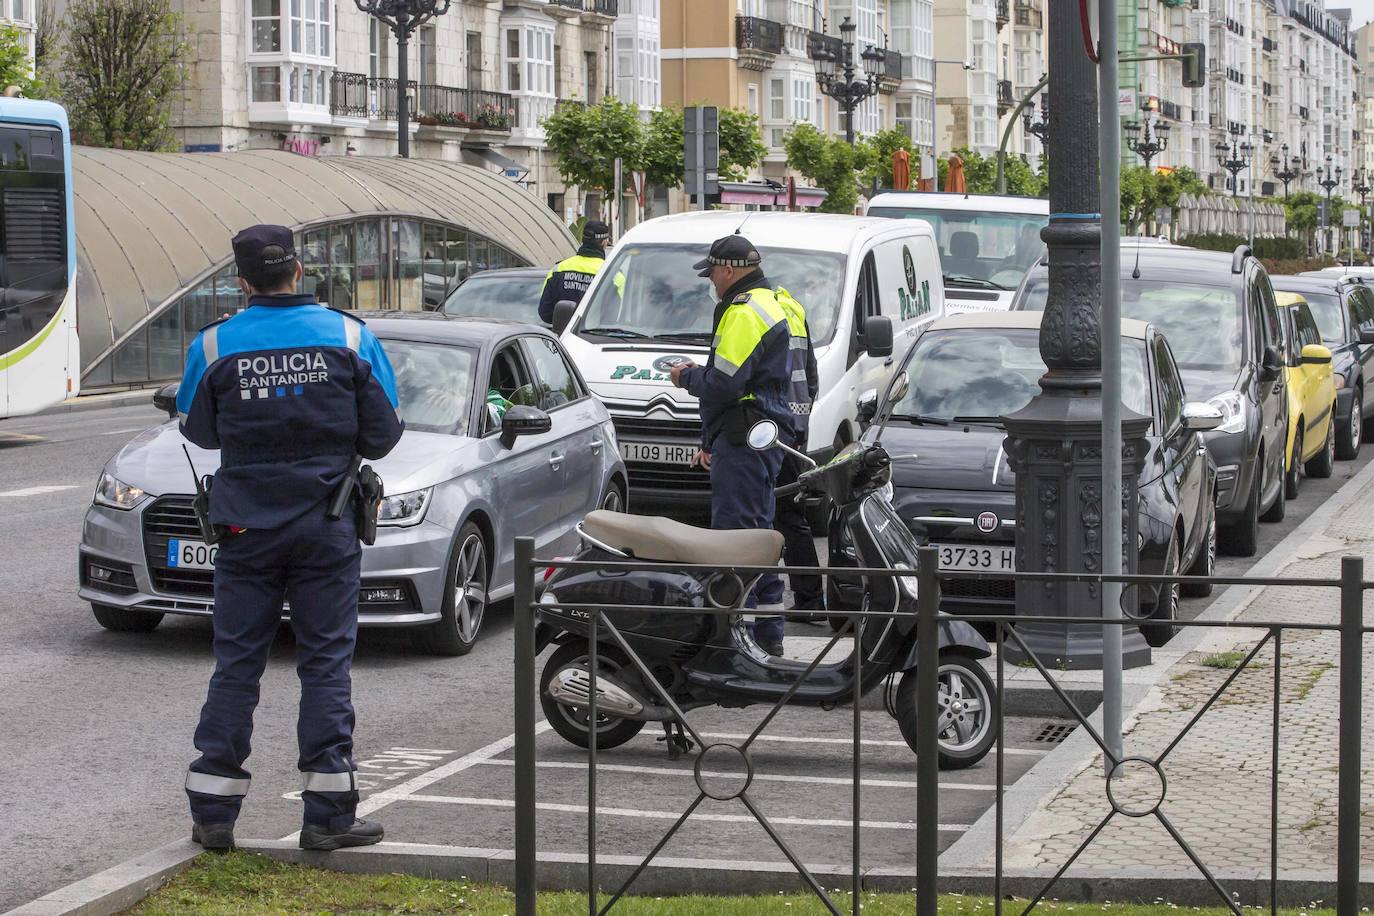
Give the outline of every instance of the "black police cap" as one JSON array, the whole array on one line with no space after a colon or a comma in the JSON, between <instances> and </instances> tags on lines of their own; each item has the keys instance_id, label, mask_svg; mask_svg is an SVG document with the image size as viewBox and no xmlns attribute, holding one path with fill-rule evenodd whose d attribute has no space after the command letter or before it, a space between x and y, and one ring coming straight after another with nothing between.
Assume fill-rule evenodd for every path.
<instances>
[{"instance_id":1,"label":"black police cap","mask_svg":"<svg viewBox=\"0 0 1374 916\"><path fill-rule=\"evenodd\" d=\"M232 244L238 273L242 276L246 273L257 273L263 270L296 260L293 233L287 227L275 225L256 225L243 230L234 237Z\"/></svg>"},{"instance_id":2,"label":"black police cap","mask_svg":"<svg viewBox=\"0 0 1374 916\"><path fill-rule=\"evenodd\" d=\"M713 243L706 258L694 264L693 269L698 271L699 277L709 277L711 268L715 266L742 267L758 267L761 262L761 257L754 245L741 235L735 234L719 239Z\"/></svg>"},{"instance_id":3,"label":"black police cap","mask_svg":"<svg viewBox=\"0 0 1374 916\"><path fill-rule=\"evenodd\" d=\"M597 243L609 239L610 235L610 228L605 222L597 220L591 220L585 224L583 232L583 243Z\"/></svg>"}]
</instances>

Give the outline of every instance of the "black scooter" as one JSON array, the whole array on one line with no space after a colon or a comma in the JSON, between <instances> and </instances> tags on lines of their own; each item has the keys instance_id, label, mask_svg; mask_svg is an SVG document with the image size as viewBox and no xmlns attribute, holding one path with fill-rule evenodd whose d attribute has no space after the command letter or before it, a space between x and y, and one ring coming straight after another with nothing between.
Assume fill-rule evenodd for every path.
<instances>
[{"instance_id":1,"label":"black scooter","mask_svg":"<svg viewBox=\"0 0 1374 916\"><path fill-rule=\"evenodd\" d=\"M830 497L864 567L914 570L912 575L866 581L864 609L890 611L890 618L866 618L861 644L839 663L821 663L799 684L808 664L765 654L744 626L741 605L755 582L713 572L557 569L543 583L542 602L599 606L682 711L709 705L731 708L774 703L796 684L791 703L829 708L853 701L854 652L863 651L860 692L866 694L892 675L902 675L894 697L887 704L911 750L917 749L918 720L938 720L940 765L950 770L974 765L988 753L996 738L996 691L979 660L991 656L989 645L967 622L940 620L939 707L920 715L916 707L916 584L917 542L880 492L890 477L890 458L881 447L854 444L821 468L799 453L785 449L811 465L796 483L777 492ZM716 531L691 527L665 519L596 511L579 528L583 544L575 559L593 561L677 563L719 566L775 566L782 553L782 536L773 531ZM536 625L536 651L557 644L542 671L540 696L544 714L555 731L574 745L588 747L590 723L589 616L586 611L542 607ZM630 741L648 721L663 723L671 756L691 748L674 714L603 625L598 632L597 747L604 750ZM748 442L756 449L779 447L777 425L764 420L751 429ZM617 604L700 608L701 614L671 614L615 610Z\"/></svg>"}]
</instances>

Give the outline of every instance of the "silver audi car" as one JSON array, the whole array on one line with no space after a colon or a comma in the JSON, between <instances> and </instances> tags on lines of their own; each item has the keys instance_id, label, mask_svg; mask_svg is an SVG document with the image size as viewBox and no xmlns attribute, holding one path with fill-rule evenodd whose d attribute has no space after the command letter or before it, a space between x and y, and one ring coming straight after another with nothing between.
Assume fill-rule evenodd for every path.
<instances>
[{"instance_id":1,"label":"silver audi car","mask_svg":"<svg viewBox=\"0 0 1374 916\"><path fill-rule=\"evenodd\" d=\"M533 536L541 557L576 546L576 524L593 509L626 507L626 475L608 414L549 332L524 324L495 320L447 318L437 313L390 313L365 316L392 361L406 433L389 457L372 463L386 486L376 543L362 551L361 625L413 627L417 646L440 655L467 654L477 640L487 605L513 592L513 541L518 536ZM187 444L173 419L136 435L104 468L84 522L79 561L80 596L91 603L97 622L111 630L152 631L165 614L209 615L216 548L203 544L191 507L195 483L183 445L200 475L216 471L219 455ZM154 402L175 416L175 385L157 393Z\"/></svg>"}]
</instances>

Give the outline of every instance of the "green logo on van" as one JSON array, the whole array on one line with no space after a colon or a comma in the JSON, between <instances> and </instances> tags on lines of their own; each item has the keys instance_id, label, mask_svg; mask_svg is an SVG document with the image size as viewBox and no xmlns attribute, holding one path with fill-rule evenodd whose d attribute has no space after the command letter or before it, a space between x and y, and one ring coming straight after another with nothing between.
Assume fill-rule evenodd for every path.
<instances>
[{"instance_id":1,"label":"green logo on van","mask_svg":"<svg viewBox=\"0 0 1374 916\"><path fill-rule=\"evenodd\" d=\"M921 317L930 314L931 308L929 282L923 280L913 292L909 294L907 289L901 289L897 291L900 309L900 316L903 321Z\"/></svg>"}]
</instances>

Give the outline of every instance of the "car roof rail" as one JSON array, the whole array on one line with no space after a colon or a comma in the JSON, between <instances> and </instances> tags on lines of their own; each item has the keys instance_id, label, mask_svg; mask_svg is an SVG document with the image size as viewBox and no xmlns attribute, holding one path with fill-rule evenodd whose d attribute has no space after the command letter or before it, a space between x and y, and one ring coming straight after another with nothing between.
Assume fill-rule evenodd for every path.
<instances>
[{"instance_id":1,"label":"car roof rail","mask_svg":"<svg viewBox=\"0 0 1374 916\"><path fill-rule=\"evenodd\" d=\"M1236 247L1233 253L1233 257L1231 267L1231 274L1238 274L1242 272L1245 260L1253 255L1252 247L1247 244L1243 244Z\"/></svg>"}]
</instances>

